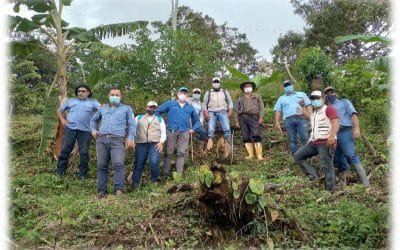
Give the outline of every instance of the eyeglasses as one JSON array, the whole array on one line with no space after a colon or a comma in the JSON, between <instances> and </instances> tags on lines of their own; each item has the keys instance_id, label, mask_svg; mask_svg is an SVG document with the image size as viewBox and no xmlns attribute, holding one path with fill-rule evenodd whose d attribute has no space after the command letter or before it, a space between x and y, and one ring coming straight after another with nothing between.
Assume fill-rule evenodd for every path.
<instances>
[{"instance_id":1,"label":"eyeglasses","mask_svg":"<svg viewBox=\"0 0 400 250\"><path fill-rule=\"evenodd\" d=\"M86 90L78 90L77 92L79 93L80 92L84 93L88 91Z\"/></svg>"},{"instance_id":2,"label":"eyeglasses","mask_svg":"<svg viewBox=\"0 0 400 250\"><path fill-rule=\"evenodd\" d=\"M220 81L216 80L214 80L213 83L220 83Z\"/></svg>"},{"instance_id":3,"label":"eyeglasses","mask_svg":"<svg viewBox=\"0 0 400 250\"><path fill-rule=\"evenodd\" d=\"M200 94L200 92L196 91L192 93L196 94Z\"/></svg>"}]
</instances>

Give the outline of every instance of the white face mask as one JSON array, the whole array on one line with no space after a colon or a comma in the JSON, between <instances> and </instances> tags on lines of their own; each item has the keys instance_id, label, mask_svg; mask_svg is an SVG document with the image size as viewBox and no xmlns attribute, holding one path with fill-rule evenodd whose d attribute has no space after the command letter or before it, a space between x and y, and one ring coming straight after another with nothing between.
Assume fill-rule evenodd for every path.
<instances>
[{"instance_id":1,"label":"white face mask","mask_svg":"<svg viewBox=\"0 0 400 250\"><path fill-rule=\"evenodd\" d=\"M179 94L178 97L178 99L182 102L186 101L187 97L185 94Z\"/></svg>"},{"instance_id":2,"label":"white face mask","mask_svg":"<svg viewBox=\"0 0 400 250\"><path fill-rule=\"evenodd\" d=\"M244 90L245 93L251 93L253 91L252 87L245 87Z\"/></svg>"},{"instance_id":3,"label":"white face mask","mask_svg":"<svg viewBox=\"0 0 400 250\"><path fill-rule=\"evenodd\" d=\"M217 90L218 89L220 88L220 83L213 83L212 86L212 88Z\"/></svg>"}]
</instances>

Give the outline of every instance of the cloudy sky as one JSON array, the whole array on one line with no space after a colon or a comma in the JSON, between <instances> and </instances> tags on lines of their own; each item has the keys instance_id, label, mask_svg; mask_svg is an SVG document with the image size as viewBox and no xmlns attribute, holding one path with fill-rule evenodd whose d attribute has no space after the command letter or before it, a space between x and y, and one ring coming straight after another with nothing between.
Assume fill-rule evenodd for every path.
<instances>
[{"instance_id":1,"label":"cloudy sky","mask_svg":"<svg viewBox=\"0 0 400 250\"><path fill-rule=\"evenodd\" d=\"M288 0L183 0L179 0L179 6L184 5L188 6L196 12L201 12L210 16L219 24L226 22L229 27L235 27L239 29L239 32L246 34L252 46L259 51L259 56L269 59L271 58L270 51L273 46L281 34L285 34L288 30L302 31L305 25L304 20L294 13L294 9ZM76 26L90 28L101 24L105 24L140 20L155 21L166 21L169 17L171 13L171 0L74 0L71 6L64 9L64 19L70 22L70 26Z\"/></svg>"}]
</instances>

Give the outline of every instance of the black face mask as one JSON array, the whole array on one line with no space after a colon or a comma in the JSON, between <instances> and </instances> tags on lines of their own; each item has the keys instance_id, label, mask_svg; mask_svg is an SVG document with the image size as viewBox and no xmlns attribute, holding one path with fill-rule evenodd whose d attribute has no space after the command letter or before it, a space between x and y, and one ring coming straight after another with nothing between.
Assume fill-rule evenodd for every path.
<instances>
[{"instance_id":1,"label":"black face mask","mask_svg":"<svg viewBox=\"0 0 400 250\"><path fill-rule=\"evenodd\" d=\"M153 115L155 112L155 110L154 110L148 109L150 110L146 110L146 113L149 115Z\"/></svg>"}]
</instances>

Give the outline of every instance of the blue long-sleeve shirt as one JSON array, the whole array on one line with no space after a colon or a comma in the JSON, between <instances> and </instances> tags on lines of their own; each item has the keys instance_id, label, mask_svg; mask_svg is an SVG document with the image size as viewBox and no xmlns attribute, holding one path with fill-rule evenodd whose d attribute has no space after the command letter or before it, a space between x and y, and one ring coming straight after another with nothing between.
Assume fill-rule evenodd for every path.
<instances>
[{"instance_id":1,"label":"blue long-sleeve shirt","mask_svg":"<svg viewBox=\"0 0 400 250\"><path fill-rule=\"evenodd\" d=\"M193 106L187 103L184 104L183 107L175 100L171 100L164 103L158 107L156 111L156 115L160 115L167 112L167 129L171 131L176 131L185 132L191 129L195 130L201 126L200 123L199 118ZM192 122L192 129L190 126L190 122Z\"/></svg>"},{"instance_id":2,"label":"blue long-sleeve shirt","mask_svg":"<svg viewBox=\"0 0 400 250\"><path fill-rule=\"evenodd\" d=\"M91 131L90 126L90 120L101 105L97 100L88 98L83 99L75 98L71 98L64 102L61 106L58 111L62 113L68 110L67 118L68 124L67 122L67 127L74 130L78 130L90 132Z\"/></svg>"},{"instance_id":3,"label":"blue long-sleeve shirt","mask_svg":"<svg viewBox=\"0 0 400 250\"><path fill-rule=\"evenodd\" d=\"M99 121L101 120L101 124L99 130L99 134L111 134L124 137L127 135L129 140L134 140L136 135L136 128L134 120L134 114L132 108L129 106L121 103L113 109L109 104L104 105L92 118L90 121L90 127L92 132L97 131Z\"/></svg>"}]
</instances>

